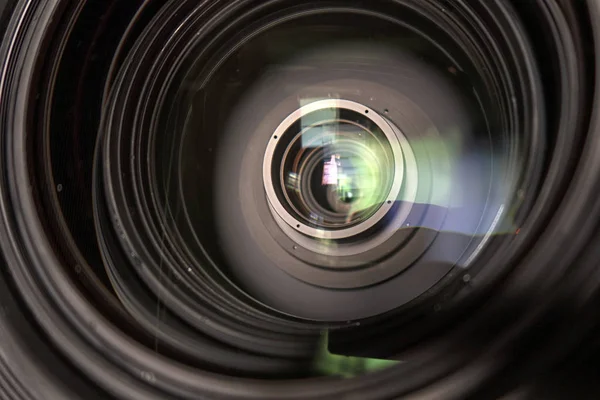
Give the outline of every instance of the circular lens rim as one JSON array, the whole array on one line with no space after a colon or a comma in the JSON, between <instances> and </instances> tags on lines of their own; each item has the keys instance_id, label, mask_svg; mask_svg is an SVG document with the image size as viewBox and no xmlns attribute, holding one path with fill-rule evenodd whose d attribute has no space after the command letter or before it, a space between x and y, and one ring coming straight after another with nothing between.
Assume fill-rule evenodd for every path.
<instances>
[{"instance_id":1,"label":"circular lens rim","mask_svg":"<svg viewBox=\"0 0 600 400\"><path fill-rule=\"evenodd\" d=\"M404 176L404 156L397 136L393 128L386 119L374 110L357 102L341 99L324 99L310 103L301 107L288 116L278 127L273 134L266 148L263 164L263 184L270 207L277 215L291 227L305 235L316 238L327 240L338 240L354 237L371 228L381 221L392 208L400 193ZM371 120L384 134L392 150L394 169L392 184L384 202L379 207L369 218L352 226L335 230L327 230L312 227L299 220L289 213L279 200L272 175L272 167L279 140L295 122L312 113L328 109L344 109L356 112Z\"/></svg>"}]
</instances>

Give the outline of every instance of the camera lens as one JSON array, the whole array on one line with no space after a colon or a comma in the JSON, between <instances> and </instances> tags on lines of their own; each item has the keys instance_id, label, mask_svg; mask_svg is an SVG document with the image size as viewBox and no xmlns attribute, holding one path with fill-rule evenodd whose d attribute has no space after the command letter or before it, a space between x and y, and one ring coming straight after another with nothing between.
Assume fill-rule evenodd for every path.
<instances>
[{"instance_id":1,"label":"camera lens","mask_svg":"<svg viewBox=\"0 0 600 400\"><path fill-rule=\"evenodd\" d=\"M81 1L0 1L0 244L4 265L0 274L0 398L78 398L361 399L416 398L483 399L512 395L547 399L563 370L574 371L597 352L598 253L600 202L594 191L600 183L598 112L599 5L594 1L328 0L202 1L181 0Z\"/></svg>"}]
</instances>

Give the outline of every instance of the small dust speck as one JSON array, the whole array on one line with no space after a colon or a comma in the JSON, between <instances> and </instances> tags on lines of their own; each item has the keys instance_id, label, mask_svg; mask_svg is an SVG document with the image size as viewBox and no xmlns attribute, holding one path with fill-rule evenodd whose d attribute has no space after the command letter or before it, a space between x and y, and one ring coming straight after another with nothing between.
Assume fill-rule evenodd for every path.
<instances>
[{"instance_id":1,"label":"small dust speck","mask_svg":"<svg viewBox=\"0 0 600 400\"><path fill-rule=\"evenodd\" d=\"M154 382L156 379L154 374L150 372L144 371L142 371L141 374L142 379L143 379L149 382Z\"/></svg>"}]
</instances>

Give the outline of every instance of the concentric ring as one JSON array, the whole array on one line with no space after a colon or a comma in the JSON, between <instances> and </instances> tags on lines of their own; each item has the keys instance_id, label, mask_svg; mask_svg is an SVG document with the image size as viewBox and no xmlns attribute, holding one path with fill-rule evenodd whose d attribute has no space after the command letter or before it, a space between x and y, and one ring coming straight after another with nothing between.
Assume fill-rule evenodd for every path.
<instances>
[{"instance_id":1,"label":"concentric ring","mask_svg":"<svg viewBox=\"0 0 600 400\"><path fill-rule=\"evenodd\" d=\"M388 212L396 201L401 188L404 174L404 161L398 138L389 123L375 111L361 104L352 101L340 99L329 99L318 101L305 105L292 113L278 126L267 146L263 166L263 183L270 206L277 213L278 217L282 219L291 227L306 235L317 238L334 240L352 237L376 225ZM283 137L286 131L299 120L314 112L329 109L333 110L340 109L350 110L363 114L373 121L384 134L392 148L393 156L393 181L385 200L381 203L376 212L365 221L351 227L343 229L331 230L317 229L299 220L289 213L281 203L277 196L272 175L275 150L281 141L276 139Z\"/></svg>"},{"instance_id":2,"label":"concentric ring","mask_svg":"<svg viewBox=\"0 0 600 400\"><path fill-rule=\"evenodd\" d=\"M6 265L0 273L0 390L15 398L124 398L333 399L351 396L367 400L408 396L427 398L497 398L514 389L534 380L596 346L598 289L597 280L599 200L594 191L600 183L598 106L599 8L597 2L422 1L341 2L251 1L86 2L29 0L15 3L0 52L0 170L0 244ZM169 170L169 158L156 151L173 144L173 161L210 159L210 147L184 129L204 104L218 108L226 90L243 82L233 68L225 85L215 75L231 53L246 61L245 44L277 26L303 19L321 26L351 25L355 28L375 19L383 30L385 23L403 32L403 45L418 52L426 42L438 51L427 61L443 65L456 84L471 87L488 129L493 181L482 204L472 241L441 241L453 250L451 261L431 258L419 269L409 265L401 271L405 286L389 295L365 296L360 299L402 299L403 305L380 316L339 324L318 323L289 315L240 287L205 239L216 232L198 209L206 201L209 186L189 186L189 176L208 171L190 162ZM450 120L440 109L420 107L428 91L414 94L411 116L425 114L431 118L409 118L404 112L411 102L350 91L356 101L381 112L404 134L419 166L417 197L430 178L426 166L441 147L428 147L415 138L438 138L449 132L430 131L430 137L414 134ZM289 273L269 271L266 264L253 263L248 254L265 244L278 247L273 253L282 260L306 260L314 270L331 272L309 248L293 258L293 242L274 219L266 218L235 233L262 232L262 237L246 236L228 247L228 254L295 301ZM320 376L309 368L320 331L330 328L331 346L377 354L411 355L408 363L345 380ZM338 288L328 300L332 308L355 307L343 297L354 289L357 297L373 288ZM351 275L361 271L363 253L349 259L335 258L335 266ZM245 221L237 183L225 206L241 223ZM453 218L451 207L444 218L416 218L441 224L436 239ZM241 172L259 184L263 165L252 162L253 170ZM212 82L223 95L198 102ZM338 80L355 82L365 77L356 69ZM320 301L323 287L300 300ZM437 239L427 248L448 255ZM258 60L266 56L255 48L248 52ZM489 223L504 209L497 225ZM370 258L384 267L386 259ZM401 144L405 165L409 154ZM257 112L258 128L265 114Z\"/></svg>"}]
</instances>

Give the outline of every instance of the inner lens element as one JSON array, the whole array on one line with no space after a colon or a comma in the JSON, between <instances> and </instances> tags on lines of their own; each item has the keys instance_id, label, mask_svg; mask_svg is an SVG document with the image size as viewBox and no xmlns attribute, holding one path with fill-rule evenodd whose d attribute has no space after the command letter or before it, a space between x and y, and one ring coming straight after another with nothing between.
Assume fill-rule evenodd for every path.
<instances>
[{"instance_id":1,"label":"inner lens element","mask_svg":"<svg viewBox=\"0 0 600 400\"><path fill-rule=\"evenodd\" d=\"M398 139L390 124L373 110L353 101L333 99L317 101L301 107L282 122L273 135L266 151L263 166L263 181L271 209L290 226L309 236L336 239L357 235L378 223L391 208L401 188L404 168L402 152Z\"/></svg>"}]
</instances>

